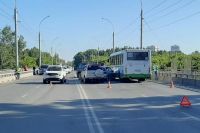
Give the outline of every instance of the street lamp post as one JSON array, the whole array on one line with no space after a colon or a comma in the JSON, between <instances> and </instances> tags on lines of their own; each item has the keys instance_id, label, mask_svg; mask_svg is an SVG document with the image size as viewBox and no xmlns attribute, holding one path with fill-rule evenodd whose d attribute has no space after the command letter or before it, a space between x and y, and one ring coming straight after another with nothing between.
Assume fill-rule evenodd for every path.
<instances>
[{"instance_id":1,"label":"street lamp post","mask_svg":"<svg viewBox=\"0 0 200 133\"><path fill-rule=\"evenodd\" d=\"M52 66L54 63L53 64L54 61L53 48L53 47L54 46L51 46L51 50L52 62ZM58 38L59 37L55 37L52 42L51 44L54 45L54 43ZM56 50L54 51L56 52ZM55 53L55 54L56 54L57 53Z\"/></svg>"},{"instance_id":2,"label":"street lamp post","mask_svg":"<svg viewBox=\"0 0 200 133\"><path fill-rule=\"evenodd\" d=\"M112 26L113 34L112 32L113 45L113 54L115 51L115 37L114 26L112 22L107 18L100 18L103 20L111 24Z\"/></svg>"},{"instance_id":3,"label":"street lamp post","mask_svg":"<svg viewBox=\"0 0 200 133\"><path fill-rule=\"evenodd\" d=\"M39 67L40 67L42 62L41 59L41 39L40 28L43 21L50 17L51 16L47 16L45 17L40 21L39 26Z\"/></svg>"}]
</instances>

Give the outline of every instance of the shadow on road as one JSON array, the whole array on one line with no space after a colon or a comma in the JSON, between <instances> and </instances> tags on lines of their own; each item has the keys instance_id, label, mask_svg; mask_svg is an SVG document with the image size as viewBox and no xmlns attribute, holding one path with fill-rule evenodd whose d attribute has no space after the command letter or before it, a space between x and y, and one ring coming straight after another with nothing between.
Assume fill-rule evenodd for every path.
<instances>
[{"instance_id":1,"label":"shadow on road","mask_svg":"<svg viewBox=\"0 0 200 133\"><path fill-rule=\"evenodd\" d=\"M19 82L15 84L26 85L33 85L44 84L41 82Z\"/></svg>"},{"instance_id":2,"label":"shadow on road","mask_svg":"<svg viewBox=\"0 0 200 133\"><path fill-rule=\"evenodd\" d=\"M133 131L139 133L144 133L148 132L155 133L157 132L162 133L175 133L179 132L184 133L195 133L195 131L200 131L199 120L200 122L200 99L199 95L197 96L188 96L193 104L191 108L180 108L179 103L182 96L158 97L147 97L131 98L95 99L90 99L92 106L102 126L106 133L132 133ZM76 100L61 100L50 104L42 105L15 104L11 103L0 103L0 133L11 133L15 132L24 133L57 133L55 132L64 133L68 132L71 133L85 133L89 132L87 124L86 117L84 113L84 108L90 112L88 118L93 119L89 108L83 107L81 98ZM92 119L94 127L96 123Z\"/></svg>"},{"instance_id":3,"label":"shadow on road","mask_svg":"<svg viewBox=\"0 0 200 133\"><path fill-rule=\"evenodd\" d=\"M108 84L108 81L94 81L96 80L85 83L83 83L77 78L69 78L68 80L67 78L66 84L75 84L79 83L86 84ZM110 81L112 84L129 83L138 83L138 81L134 80L127 80L129 79L121 80L116 80L118 79Z\"/></svg>"}]
</instances>

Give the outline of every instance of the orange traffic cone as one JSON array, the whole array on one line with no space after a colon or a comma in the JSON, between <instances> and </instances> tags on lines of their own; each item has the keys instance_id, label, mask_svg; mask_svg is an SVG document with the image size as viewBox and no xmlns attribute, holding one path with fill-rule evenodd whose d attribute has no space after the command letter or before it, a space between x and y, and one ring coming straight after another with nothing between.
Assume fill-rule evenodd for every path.
<instances>
[{"instance_id":1,"label":"orange traffic cone","mask_svg":"<svg viewBox=\"0 0 200 133\"><path fill-rule=\"evenodd\" d=\"M174 84L172 79L170 83L170 88L174 88Z\"/></svg>"},{"instance_id":2,"label":"orange traffic cone","mask_svg":"<svg viewBox=\"0 0 200 133\"><path fill-rule=\"evenodd\" d=\"M108 81L108 86L106 87L110 89L111 87L112 89L110 81Z\"/></svg>"},{"instance_id":3,"label":"orange traffic cone","mask_svg":"<svg viewBox=\"0 0 200 133\"><path fill-rule=\"evenodd\" d=\"M180 106L184 107L188 107L191 106L191 102L189 100L187 96L183 96L182 100L181 101Z\"/></svg>"}]
</instances>

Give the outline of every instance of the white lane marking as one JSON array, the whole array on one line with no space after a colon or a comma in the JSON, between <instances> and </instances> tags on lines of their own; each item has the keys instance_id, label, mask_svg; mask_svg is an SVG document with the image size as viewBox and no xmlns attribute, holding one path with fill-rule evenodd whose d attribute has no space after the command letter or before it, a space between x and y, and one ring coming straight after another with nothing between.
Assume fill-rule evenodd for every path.
<instances>
[{"instance_id":1,"label":"white lane marking","mask_svg":"<svg viewBox=\"0 0 200 133\"><path fill-rule=\"evenodd\" d=\"M140 95L143 97L147 97L148 96L144 94Z\"/></svg>"},{"instance_id":2,"label":"white lane marking","mask_svg":"<svg viewBox=\"0 0 200 133\"><path fill-rule=\"evenodd\" d=\"M83 95L85 98L86 102L90 108L89 109L92 115L92 116L94 119L98 129L99 133L104 133L104 131L97 117L91 104L85 91L83 87L81 87L83 86L79 84L80 88L81 92L82 90Z\"/></svg>"},{"instance_id":3,"label":"white lane marking","mask_svg":"<svg viewBox=\"0 0 200 133\"><path fill-rule=\"evenodd\" d=\"M37 88L37 89L41 87L41 85L39 85L35 87Z\"/></svg>"},{"instance_id":4,"label":"white lane marking","mask_svg":"<svg viewBox=\"0 0 200 133\"><path fill-rule=\"evenodd\" d=\"M87 106L84 100L84 97L80 89L79 85L77 85L77 89L78 87L79 94L81 98L82 103L84 107L85 116L86 118L90 133L95 133L95 131L90 118L89 113L87 109Z\"/></svg>"},{"instance_id":5,"label":"white lane marking","mask_svg":"<svg viewBox=\"0 0 200 133\"><path fill-rule=\"evenodd\" d=\"M194 116L185 112L180 112L185 115L186 115L186 116L191 118L197 121L200 121L200 118Z\"/></svg>"},{"instance_id":6,"label":"white lane marking","mask_svg":"<svg viewBox=\"0 0 200 133\"><path fill-rule=\"evenodd\" d=\"M22 95L24 96L20 96L23 98L27 97L29 95L27 94Z\"/></svg>"}]
</instances>

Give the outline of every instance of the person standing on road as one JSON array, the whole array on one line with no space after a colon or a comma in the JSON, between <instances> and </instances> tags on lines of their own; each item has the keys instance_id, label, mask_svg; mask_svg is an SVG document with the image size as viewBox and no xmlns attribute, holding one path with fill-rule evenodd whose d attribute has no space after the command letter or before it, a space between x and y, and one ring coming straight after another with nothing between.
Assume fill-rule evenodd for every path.
<instances>
[{"instance_id":1,"label":"person standing on road","mask_svg":"<svg viewBox=\"0 0 200 133\"><path fill-rule=\"evenodd\" d=\"M154 70L155 80L158 80L158 66L156 65L154 65L153 70Z\"/></svg>"},{"instance_id":2,"label":"person standing on road","mask_svg":"<svg viewBox=\"0 0 200 133\"><path fill-rule=\"evenodd\" d=\"M35 72L36 68L34 65L33 70L33 75L36 75L36 70Z\"/></svg>"},{"instance_id":3,"label":"person standing on road","mask_svg":"<svg viewBox=\"0 0 200 133\"><path fill-rule=\"evenodd\" d=\"M20 68L16 68L15 72L16 78L16 80L19 80L20 78Z\"/></svg>"}]
</instances>

